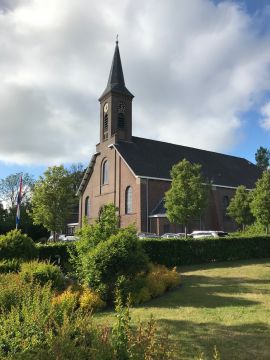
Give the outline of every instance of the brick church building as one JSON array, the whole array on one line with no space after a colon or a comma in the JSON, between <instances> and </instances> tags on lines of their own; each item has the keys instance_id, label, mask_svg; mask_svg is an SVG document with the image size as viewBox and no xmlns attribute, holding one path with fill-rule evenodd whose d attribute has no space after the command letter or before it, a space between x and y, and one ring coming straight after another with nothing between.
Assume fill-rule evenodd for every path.
<instances>
[{"instance_id":1,"label":"brick church building","mask_svg":"<svg viewBox=\"0 0 270 360\"><path fill-rule=\"evenodd\" d=\"M255 183L261 173L257 167L246 159L169 143L132 136L132 101L134 96L126 87L120 57L118 42L117 41L107 86L99 99L100 105L100 140L86 170L78 191L80 199L79 222L81 226L83 217L87 217L89 222L93 222L99 215L100 210L104 204L113 203L119 209L120 225L125 226L134 224L139 232L152 232L158 234L162 234L166 232L183 232L182 225L169 224L164 206L164 194L171 186L170 172L172 166L185 158L191 162L201 164L203 174L212 184L209 196L208 206L201 218L195 220L190 226L189 231L202 229L232 231L236 229L236 225L226 214L226 209L238 185L244 185L249 189L254 188Z\"/></svg>"}]
</instances>

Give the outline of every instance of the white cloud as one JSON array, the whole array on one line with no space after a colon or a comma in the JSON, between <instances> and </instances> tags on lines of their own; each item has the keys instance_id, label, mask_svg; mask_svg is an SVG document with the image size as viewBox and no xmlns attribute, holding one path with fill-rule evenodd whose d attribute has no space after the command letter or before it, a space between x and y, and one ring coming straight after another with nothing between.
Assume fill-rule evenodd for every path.
<instances>
[{"instance_id":1,"label":"white cloud","mask_svg":"<svg viewBox=\"0 0 270 360\"><path fill-rule=\"evenodd\" d=\"M270 102L269 102L265 104L261 109L262 118L260 123L263 129L270 131Z\"/></svg>"},{"instance_id":2,"label":"white cloud","mask_svg":"<svg viewBox=\"0 0 270 360\"><path fill-rule=\"evenodd\" d=\"M133 125L135 135L219 151L226 151L238 141L242 131L242 123L238 114L260 105L256 102L265 91L270 89L270 31L264 26L270 13L266 11L252 16L231 2L226 2L215 5L209 0L194 0L190 2L182 0L159 1L105 0L98 2L91 0L68 1L60 0L34 0L12 1L0 0L0 97L0 160L21 163L38 163L49 164L63 162L88 160L99 138L99 105L97 99L105 88L112 59L115 34L120 33L120 48L127 87L135 95Z\"/></svg>"}]
</instances>

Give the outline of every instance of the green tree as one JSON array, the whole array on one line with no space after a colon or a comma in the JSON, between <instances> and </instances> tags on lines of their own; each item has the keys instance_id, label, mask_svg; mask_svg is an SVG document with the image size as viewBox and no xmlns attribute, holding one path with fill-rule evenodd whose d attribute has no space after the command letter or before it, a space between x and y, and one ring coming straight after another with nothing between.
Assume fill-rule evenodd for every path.
<instances>
[{"instance_id":1,"label":"green tree","mask_svg":"<svg viewBox=\"0 0 270 360\"><path fill-rule=\"evenodd\" d=\"M261 146L257 151L255 155L256 165L263 170L267 170L269 166L270 158L270 153L269 149L265 148Z\"/></svg>"},{"instance_id":2,"label":"green tree","mask_svg":"<svg viewBox=\"0 0 270 360\"><path fill-rule=\"evenodd\" d=\"M251 193L247 191L246 187L242 185L237 187L236 192L234 196L231 200L227 210L228 215L235 220L237 224L242 226L244 231L246 225L250 224L252 223L254 219L250 208L251 197Z\"/></svg>"},{"instance_id":3,"label":"green tree","mask_svg":"<svg viewBox=\"0 0 270 360\"><path fill-rule=\"evenodd\" d=\"M264 226L265 226L267 235L269 233L270 215L270 171L264 171L261 178L257 181L256 186L252 194L251 210L257 221Z\"/></svg>"},{"instance_id":4,"label":"green tree","mask_svg":"<svg viewBox=\"0 0 270 360\"><path fill-rule=\"evenodd\" d=\"M11 207L11 208L16 206L17 198L17 196L19 188L20 177L22 176L23 189L22 198L22 202L28 202L31 195L31 191L33 190L34 182L35 182L33 176L27 173L16 173L8 176L4 179L0 179L0 200L7 203L7 207Z\"/></svg>"},{"instance_id":5,"label":"green tree","mask_svg":"<svg viewBox=\"0 0 270 360\"><path fill-rule=\"evenodd\" d=\"M90 251L101 242L103 242L109 239L111 235L116 235L119 231L119 222L118 209L112 204L107 204L103 206L99 219L93 224L89 224L86 218L83 219L83 226L75 233L79 238L79 240L75 242L75 252L71 251L71 255L74 268L78 278L79 278L83 275L82 270L82 259L84 259L87 253Z\"/></svg>"},{"instance_id":6,"label":"green tree","mask_svg":"<svg viewBox=\"0 0 270 360\"><path fill-rule=\"evenodd\" d=\"M68 171L62 166L57 166L49 167L45 172L43 178L42 175L35 185L32 197L32 216L35 224L42 224L47 229L54 232L54 239L56 239L56 233L60 233L64 228L73 206L71 184L70 177Z\"/></svg>"},{"instance_id":7,"label":"green tree","mask_svg":"<svg viewBox=\"0 0 270 360\"><path fill-rule=\"evenodd\" d=\"M172 181L171 188L165 193L165 207L167 210L167 215L170 222L173 223L183 224L185 227L185 237L187 234L187 226L190 221L191 220L201 215L206 206L209 187L206 183L206 181L203 177L201 171L201 165L197 164L192 164L185 159L172 167L171 173Z\"/></svg>"}]
</instances>

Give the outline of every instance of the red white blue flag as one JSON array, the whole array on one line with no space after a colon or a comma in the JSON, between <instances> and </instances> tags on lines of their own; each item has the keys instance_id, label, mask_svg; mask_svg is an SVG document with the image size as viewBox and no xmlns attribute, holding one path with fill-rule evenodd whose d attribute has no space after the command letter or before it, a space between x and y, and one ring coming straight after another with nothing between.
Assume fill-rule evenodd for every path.
<instances>
[{"instance_id":1,"label":"red white blue flag","mask_svg":"<svg viewBox=\"0 0 270 360\"><path fill-rule=\"evenodd\" d=\"M17 205L16 222L16 229L17 229L19 224L20 218L20 205L22 198L22 175L20 178L19 189L17 197Z\"/></svg>"}]
</instances>

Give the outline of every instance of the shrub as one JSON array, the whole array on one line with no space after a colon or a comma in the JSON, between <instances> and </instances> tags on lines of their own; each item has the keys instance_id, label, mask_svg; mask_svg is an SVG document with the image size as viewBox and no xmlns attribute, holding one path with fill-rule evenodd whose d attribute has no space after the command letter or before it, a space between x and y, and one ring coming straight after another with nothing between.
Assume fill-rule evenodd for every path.
<instances>
[{"instance_id":1,"label":"shrub","mask_svg":"<svg viewBox=\"0 0 270 360\"><path fill-rule=\"evenodd\" d=\"M12 259L14 258L27 260L32 259L37 256L37 251L34 243L32 239L25 234L22 234L20 230L12 230L5 235L0 235L0 259Z\"/></svg>"},{"instance_id":2,"label":"shrub","mask_svg":"<svg viewBox=\"0 0 270 360\"><path fill-rule=\"evenodd\" d=\"M165 360L178 359L177 354L173 354L173 349L167 335L159 334L152 319L145 325L133 326L131 329L131 320L128 309L124 308L119 301L116 310L116 322L112 331L106 326L95 323L89 313L76 310L70 312L66 311L64 316L59 320L55 315L54 295L49 284L44 286L34 283L24 285L23 295L18 302L8 310L1 314L0 329L0 359L11 360L39 360L72 359L114 360L127 359L124 355L128 354L128 358L140 360L148 359ZM71 292L64 292L59 303L74 304ZM19 275L9 274L4 276L10 279Z\"/></svg>"},{"instance_id":3,"label":"shrub","mask_svg":"<svg viewBox=\"0 0 270 360\"><path fill-rule=\"evenodd\" d=\"M56 296L52 299L52 303L56 318L59 322L63 320L65 316L70 316L75 310L78 306L79 294L78 292L72 292L70 288L62 293Z\"/></svg>"},{"instance_id":4,"label":"shrub","mask_svg":"<svg viewBox=\"0 0 270 360\"><path fill-rule=\"evenodd\" d=\"M90 287L101 292L105 299L112 299L114 292L117 280L122 274L128 279L134 278L138 273L147 271L148 267L148 258L143 251L133 228L123 228L125 229L120 229L118 235L112 235L109 240L98 244L93 250L85 254L85 255L82 259L83 274L85 283Z\"/></svg>"},{"instance_id":5,"label":"shrub","mask_svg":"<svg viewBox=\"0 0 270 360\"><path fill-rule=\"evenodd\" d=\"M119 220L117 212L117 208L112 204L108 204L103 206L99 219L97 220L95 224L88 224L86 217L83 221L83 226L76 232L76 236L80 239L74 243L74 247L69 249L69 254L70 258L73 268L73 273L78 279L83 280L83 266L82 262L85 255L94 249L99 243L107 241L112 235L116 235L119 231Z\"/></svg>"},{"instance_id":6,"label":"shrub","mask_svg":"<svg viewBox=\"0 0 270 360\"><path fill-rule=\"evenodd\" d=\"M16 273L20 271L21 265L21 261L17 259L12 259L10 260L4 260L0 261L0 273L7 273L14 272Z\"/></svg>"},{"instance_id":7,"label":"shrub","mask_svg":"<svg viewBox=\"0 0 270 360\"><path fill-rule=\"evenodd\" d=\"M50 281L53 288L61 289L64 287L65 281L64 277L59 267L55 265L45 262L32 261L32 262L22 264L21 269L20 275L23 281L27 283L32 282L37 282L43 285Z\"/></svg>"},{"instance_id":8,"label":"shrub","mask_svg":"<svg viewBox=\"0 0 270 360\"><path fill-rule=\"evenodd\" d=\"M52 334L52 317L51 304L52 292L49 285L41 286L38 284L25 284L22 289L18 286L18 293L23 290L20 297L16 303L12 304L13 305L7 313L7 311L1 314L0 330L0 359L17 359L17 355L21 353L21 359L29 359L24 353L39 346L44 346Z\"/></svg>"},{"instance_id":9,"label":"shrub","mask_svg":"<svg viewBox=\"0 0 270 360\"><path fill-rule=\"evenodd\" d=\"M21 299L23 295L23 285L20 277L16 274L3 274L1 275L0 276L0 312L3 311L8 311L12 308L11 307L19 304Z\"/></svg>"},{"instance_id":10,"label":"shrub","mask_svg":"<svg viewBox=\"0 0 270 360\"><path fill-rule=\"evenodd\" d=\"M56 242L58 243L41 244L37 244L38 258L41 260L46 260L61 266L61 267L65 272L70 271L70 251L75 247L74 243L66 243Z\"/></svg>"},{"instance_id":11,"label":"shrub","mask_svg":"<svg viewBox=\"0 0 270 360\"><path fill-rule=\"evenodd\" d=\"M170 270L163 265L160 265L156 266L152 266L149 273L146 278L146 286L148 289L151 296L152 297L156 297L161 295L167 290L175 287L179 285L180 283L180 274L176 271L176 267L172 270Z\"/></svg>"},{"instance_id":12,"label":"shrub","mask_svg":"<svg viewBox=\"0 0 270 360\"><path fill-rule=\"evenodd\" d=\"M83 310L93 312L91 311L96 311L101 309L105 307L106 305L106 303L101 299L99 294L90 289L85 289L79 299L80 308Z\"/></svg>"}]
</instances>

